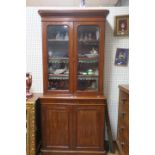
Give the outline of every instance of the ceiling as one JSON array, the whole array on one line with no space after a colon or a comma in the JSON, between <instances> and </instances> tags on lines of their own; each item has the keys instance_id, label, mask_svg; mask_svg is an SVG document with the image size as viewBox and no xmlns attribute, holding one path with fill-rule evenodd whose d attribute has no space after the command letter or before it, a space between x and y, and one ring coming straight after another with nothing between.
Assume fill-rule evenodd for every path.
<instances>
[{"instance_id":1,"label":"ceiling","mask_svg":"<svg viewBox=\"0 0 155 155\"><path fill-rule=\"evenodd\" d=\"M76 7L80 6L80 1L82 0L62 0L64 1L60 0L26 0L27 6L44 6L59 7L59 6L64 7L62 6L67 7ZM108 6L128 6L129 4L129 0L85 0L86 7L93 7Z\"/></svg>"}]
</instances>

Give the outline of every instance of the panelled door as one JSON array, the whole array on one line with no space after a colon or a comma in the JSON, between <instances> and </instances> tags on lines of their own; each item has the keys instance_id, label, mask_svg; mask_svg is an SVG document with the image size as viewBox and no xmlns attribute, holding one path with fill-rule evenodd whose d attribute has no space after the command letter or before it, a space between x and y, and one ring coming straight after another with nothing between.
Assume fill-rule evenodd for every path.
<instances>
[{"instance_id":1,"label":"panelled door","mask_svg":"<svg viewBox=\"0 0 155 155\"><path fill-rule=\"evenodd\" d=\"M72 106L69 105L45 104L40 108L42 109L41 111L42 119L41 117L42 131L42 143L43 149L70 149L72 146L72 124Z\"/></svg>"},{"instance_id":2,"label":"panelled door","mask_svg":"<svg viewBox=\"0 0 155 155\"><path fill-rule=\"evenodd\" d=\"M104 112L105 110L104 105L84 105L80 104L82 105L76 105L73 109L74 112L73 113L74 119L73 123L74 139L74 146L76 149L83 150L100 150L104 148L104 138L103 140L104 134Z\"/></svg>"}]
</instances>

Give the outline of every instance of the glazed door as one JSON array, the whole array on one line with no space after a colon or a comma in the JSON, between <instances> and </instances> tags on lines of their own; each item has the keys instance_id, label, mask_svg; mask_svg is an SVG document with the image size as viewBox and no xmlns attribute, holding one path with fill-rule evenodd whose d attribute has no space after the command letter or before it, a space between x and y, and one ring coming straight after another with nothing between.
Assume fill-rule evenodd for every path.
<instances>
[{"instance_id":1,"label":"glazed door","mask_svg":"<svg viewBox=\"0 0 155 155\"><path fill-rule=\"evenodd\" d=\"M72 42L73 38L72 32L73 34L73 26L72 22L46 22L44 23L43 24L43 37L44 35L43 44L43 51L44 51L43 55L43 59L44 65L43 63L44 69L44 92L47 93L51 92L56 93L71 93L73 88L71 80L72 71L73 71L71 64L72 64L72 52L73 44Z\"/></svg>"},{"instance_id":2,"label":"glazed door","mask_svg":"<svg viewBox=\"0 0 155 155\"><path fill-rule=\"evenodd\" d=\"M103 65L104 57L103 59L104 53L104 23L102 22L76 22L74 26L75 26L74 32L75 34L75 43L74 41L75 47L75 58L76 62L75 69L76 81L75 92L77 93L81 93L86 94L84 93L95 94L102 94L103 92Z\"/></svg>"}]
</instances>

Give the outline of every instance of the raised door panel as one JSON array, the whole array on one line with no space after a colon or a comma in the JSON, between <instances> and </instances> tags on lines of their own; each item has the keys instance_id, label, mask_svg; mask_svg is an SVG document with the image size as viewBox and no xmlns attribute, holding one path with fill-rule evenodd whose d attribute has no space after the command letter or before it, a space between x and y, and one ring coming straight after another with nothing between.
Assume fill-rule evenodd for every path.
<instances>
[{"instance_id":1,"label":"raised door panel","mask_svg":"<svg viewBox=\"0 0 155 155\"><path fill-rule=\"evenodd\" d=\"M126 100L124 106L123 110L124 112L124 121L127 128L128 128L129 120L129 100Z\"/></svg>"},{"instance_id":2,"label":"raised door panel","mask_svg":"<svg viewBox=\"0 0 155 155\"><path fill-rule=\"evenodd\" d=\"M72 126L71 125L71 110L70 106L48 105L49 106L44 105L46 106L42 107L42 133L43 147L47 149L51 148L55 148L55 149L59 148L66 149L71 147L71 136L70 136L72 131L71 130Z\"/></svg>"},{"instance_id":3,"label":"raised door panel","mask_svg":"<svg viewBox=\"0 0 155 155\"><path fill-rule=\"evenodd\" d=\"M103 149L104 129L104 107L102 106L80 105L75 108L75 123L74 121L75 127L75 145L76 149L82 149L93 150Z\"/></svg>"}]
</instances>

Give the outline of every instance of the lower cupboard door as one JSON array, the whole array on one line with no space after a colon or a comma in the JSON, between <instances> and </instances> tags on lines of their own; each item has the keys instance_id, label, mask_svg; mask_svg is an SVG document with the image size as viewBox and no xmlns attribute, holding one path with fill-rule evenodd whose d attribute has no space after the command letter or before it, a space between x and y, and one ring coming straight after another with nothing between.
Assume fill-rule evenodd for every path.
<instances>
[{"instance_id":1,"label":"lower cupboard door","mask_svg":"<svg viewBox=\"0 0 155 155\"><path fill-rule=\"evenodd\" d=\"M74 108L75 112L74 113L74 126L75 144L74 144L76 149L85 150L104 150L104 127L105 109L104 105L79 105Z\"/></svg>"},{"instance_id":2,"label":"lower cupboard door","mask_svg":"<svg viewBox=\"0 0 155 155\"><path fill-rule=\"evenodd\" d=\"M42 108L42 129L42 143L43 149L67 149L71 147L71 138L70 134L73 132L71 130L72 126L70 118L71 120L71 110L70 106L66 106L60 105L62 106L54 105L43 105Z\"/></svg>"}]
</instances>

